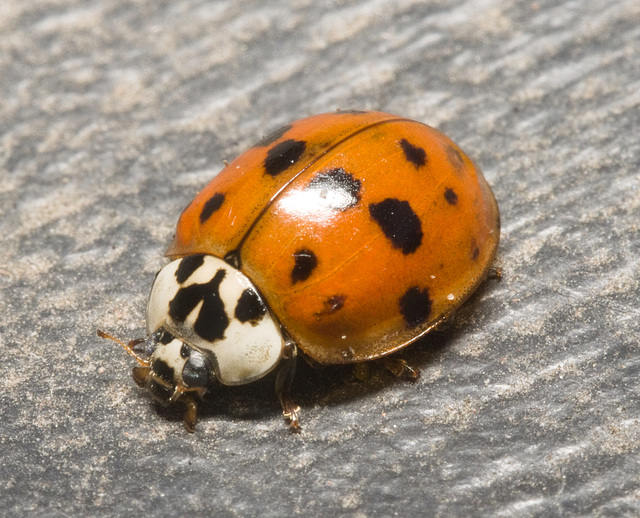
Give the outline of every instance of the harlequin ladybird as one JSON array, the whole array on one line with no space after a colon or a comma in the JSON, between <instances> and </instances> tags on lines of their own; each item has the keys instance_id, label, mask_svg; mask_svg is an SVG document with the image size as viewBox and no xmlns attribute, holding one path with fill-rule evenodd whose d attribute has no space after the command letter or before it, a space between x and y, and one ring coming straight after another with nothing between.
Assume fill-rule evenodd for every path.
<instances>
[{"instance_id":1,"label":"harlequin ladybird","mask_svg":"<svg viewBox=\"0 0 640 518\"><path fill-rule=\"evenodd\" d=\"M160 270L153 284L147 308L148 339L122 343L141 365L133 369L133 379L165 404L180 401L186 405L185 425L192 432L195 425L198 399L216 382L226 385L241 385L258 379L277 368L276 389L291 429L298 429L298 408L288 395L298 349L313 362L321 364L355 363L385 357L428 333L460 306L488 274L499 242L499 211L491 190L478 168L457 145L439 131L421 123L386 113L352 111L313 116L280 128L225 167L196 197L180 216L175 237L165 254L173 260Z\"/></svg>"}]
</instances>

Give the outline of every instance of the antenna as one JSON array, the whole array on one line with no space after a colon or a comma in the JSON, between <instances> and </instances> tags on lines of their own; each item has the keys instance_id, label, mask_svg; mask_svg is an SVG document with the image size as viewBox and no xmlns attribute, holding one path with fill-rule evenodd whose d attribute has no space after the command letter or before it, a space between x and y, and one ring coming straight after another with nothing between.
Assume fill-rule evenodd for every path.
<instances>
[{"instance_id":1,"label":"antenna","mask_svg":"<svg viewBox=\"0 0 640 518\"><path fill-rule=\"evenodd\" d=\"M97 334L99 337L111 340L121 345L129 354L135 358L140 365L147 367L150 365L150 361L139 356L133 349L136 345L145 341L144 339L136 339L126 343L123 341L100 329L97 329Z\"/></svg>"}]
</instances>

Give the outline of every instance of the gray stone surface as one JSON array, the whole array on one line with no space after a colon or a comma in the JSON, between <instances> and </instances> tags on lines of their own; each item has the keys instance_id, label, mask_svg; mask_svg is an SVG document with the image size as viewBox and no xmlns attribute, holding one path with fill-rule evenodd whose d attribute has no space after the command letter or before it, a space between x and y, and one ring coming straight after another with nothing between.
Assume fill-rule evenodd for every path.
<instances>
[{"instance_id":1,"label":"gray stone surface","mask_svg":"<svg viewBox=\"0 0 640 518\"><path fill-rule=\"evenodd\" d=\"M640 339L640 5L637 0L547 0L516 2L502 0L214 1L43 0L36 2L5 1L0 8L0 276L0 507L4 516L455 516L640 515L639 343ZM178 413L158 409L130 378L131 358L115 345L94 336L98 326L125 338L142 336L146 295L182 208L229 159L284 122L338 108L383 109L427 122L445 131L481 165L499 200L504 224L498 262L505 269L502 283L487 282L462 310L451 329L407 350L403 356L421 368L423 376L414 386L374 369L368 382L357 382L349 369L301 370L296 386L304 431L295 437L287 433L269 382L224 391L206 404L195 435L185 433Z\"/></svg>"}]
</instances>

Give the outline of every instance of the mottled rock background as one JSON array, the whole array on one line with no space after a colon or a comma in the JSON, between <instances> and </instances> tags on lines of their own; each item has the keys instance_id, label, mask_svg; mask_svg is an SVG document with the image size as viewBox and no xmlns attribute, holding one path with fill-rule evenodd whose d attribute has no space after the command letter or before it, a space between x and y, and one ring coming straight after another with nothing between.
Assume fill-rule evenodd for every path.
<instances>
[{"instance_id":1,"label":"mottled rock background","mask_svg":"<svg viewBox=\"0 0 640 518\"><path fill-rule=\"evenodd\" d=\"M140 0L5 0L0 7L0 320L0 507L4 516L419 516L637 516L640 512L640 421L638 393L640 322L640 5L637 0L535 0L367 0L316 2L309 0ZM133 361L117 345L95 337L98 326L126 339L142 336L146 295L181 210L223 164L278 126L303 116L337 109L364 108L395 112L437 126L459 143L482 166L501 206L503 229L498 261L505 271L502 282L487 282L459 313L452 328L407 350L403 357L422 368L422 379L412 386L374 368L369 381L357 382L350 369L301 370L295 388L303 410L303 433L294 437L286 431L270 381L225 391L205 404L195 435L185 433L179 412L158 409L129 377Z\"/></svg>"}]
</instances>

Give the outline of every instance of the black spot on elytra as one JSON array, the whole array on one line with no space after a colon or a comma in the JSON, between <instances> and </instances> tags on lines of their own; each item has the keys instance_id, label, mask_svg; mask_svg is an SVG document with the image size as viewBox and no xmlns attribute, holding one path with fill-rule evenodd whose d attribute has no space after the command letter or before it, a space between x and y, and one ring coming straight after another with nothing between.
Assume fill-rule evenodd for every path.
<instances>
[{"instance_id":1,"label":"black spot on elytra","mask_svg":"<svg viewBox=\"0 0 640 518\"><path fill-rule=\"evenodd\" d=\"M415 252L422 242L423 234L420 220L407 201L402 201L395 198L387 198L381 202L370 204L369 209L371 216L381 228L384 234L389 240L394 248L401 249L403 254L407 254Z\"/></svg>"},{"instance_id":2,"label":"black spot on elytra","mask_svg":"<svg viewBox=\"0 0 640 518\"><path fill-rule=\"evenodd\" d=\"M184 359L188 358L190 355L191 348L185 344L183 343L180 350L180 356Z\"/></svg>"},{"instance_id":3,"label":"black spot on elytra","mask_svg":"<svg viewBox=\"0 0 640 518\"><path fill-rule=\"evenodd\" d=\"M338 311L344 307L346 297L343 295L334 295L330 297L325 301L325 306L327 306L327 312L334 313Z\"/></svg>"},{"instance_id":4,"label":"black spot on elytra","mask_svg":"<svg viewBox=\"0 0 640 518\"><path fill-rule=\"evenodd\" d=\"M267 152L267 156L264 162L264 167L266 174L275 177L288 169L292 165L300 159L306 148L306 142L290 139L282 142L276 145Z\"/></svg>"},{"instance_id":5,"label":"black spot on elytra","mask_svg":"<svg viewBox=\"0 0 640 518\"><path fill-rule=\"evenodd\" d=\"M425 165L427 161L427 157L426 153L424 149L418 146L413 145L405 139L401 139L400 143L406 158L410 162L417 168L419 168Z\"/></svg>"},{"instance_id":6,"label":"black spot on elytra","mask_svg":"<svg viewBox=\"0 0 640 518\"><path fill-rule=\"evenodd\" d=\"M172 383L174 378L174 369L168 365L165 361L160 359L155 359L152 364L152 369L155 375L159 378L168 383Z\"/></svg>"},{"instance_id":7,"label":"black spot on elytra","mask_svg":"<svg viewBox=\"0 0 640 518\"><path fill-rule=\"evenodd\" d=\"M215 193L204 205L201 212L199 217L201 224L205 223L211 216L215 212L220 209L225 199L225 193Z\"/></svg>"},{"instance_id":8,"label":"black spot on elytra","mask_svg":"<svg viewBox=\"0 0 640 518\"><path fill-rule=\"evenodd\" d=\"M326 315L330 315L335 313L343 308L345 303L346 297L345 295L336 294L336 295L331 296L324 301L324 309L313 314L317 317L320 317Z\"/></svg>"},{"instance_id":9,"label":"black spot on elytra","mask_svg":"<svg viewBox=\"0 0 640 518\"><path fill-rule=\"evenodd\" d=\"M475 239L472 239L471 244L471 258L474 262L478 259L480 252L480 250L476 243Z\"/></svg>"},{"instance_id":10,"label":"black spot on elytra","mask_svg":"<svg viewBox=\"0 0 640 518\"><path fill-rule=\"evenodd\" d=\"M313 252L307 249L301 249L293 254L295 263L291 273L292 284L308 279L314 269L317 265L317 257Z\"/></svg>"},{"instance_id":11,"label":"black spot on elytra","mask_svg":"<svg viewBox=\"0 0 640 518\"><path fill-rule=\"evenodd\" d=\"M175 273L176 281L180 284L184 283L195 271L203 265L204 261L204 254L196 254L194 255L186 256L181 260Z\"/></svg>"},{"instance_id":12,"label":"black spot on elytra","mask_svg":"<svg viewBox=\"0 0 640 518\"><path fill-rule=\"evenodd\" d=\"M417 286L413 286L406 291L399 301L400 311L405 321L409 327L414 327L426 322L431 312L432 302L427 288L421 289Z\"/></svg>"},{"instance_id":13,"label":"black spot on elytra","mask_svg":"<svg viewBox=\"0 0 640 518\"><path fill-rule=\"evenodd\" d=\"M224 338L224 333L229 324L229 320L219 293L219 287L226 274L225 269L220 269L209 282L201 284L194 284L180 288L169 304L169 315L176 323L183 323L201 301L202 305L196 319L194 326L195 333L205 340L210 341Z\"/></svg>"},{"instance_id":14,"label":"black spot on elytra","mask_svg":"<svg viewBox=\"0 0 640 518\"><path fill-rule=\"evenodd\" d=\"M452 145L448 145L446 148L446 152L449 163L458 171L462 170L464 166L463 158L461 152Z\"/></svg>"},{"instance_id":15,"label":"black spot on elytra","mask_svg":"<svg viewBox=\"0 0 640 518\"><path fill-rule=\"evenodd\" d=\"M252 288L247 288L242 292L235 309L235 318L244 323L249 321L255 324L259 322L263 317L267 310L266 306L256 291Z\"/></svg>"},{"instance_id":16,"label":"black spot on elytra","mask_svg":"<svg viewBox=\"0 0 640 518\"><path fill-rule=\"evenodd\" d=\"M456 205L458 201L458 197L454 190L450 188L446 188L445 193L444 195L447 202L451 205Z\"/></svg>"},{"instance_id":17,"label":"black spot on elytra","mask_svg":"<svg viewBox=\"0 0 640 518\"><path fill-rule=\"evenodd\" d=\"M361 181L353 177L353 175L347 172L342 168L338 168L316 174L308 184L307 189L317 192L323 202L331 208L337 210L345 210L356 205L360 199Z\"/></svg>"},{"instance_id":18,"label":"black spot on elytra","mask_svg":"<svg viewBox=\"0 0 640 518\"><path fill-rule=\"evenodd\" d=\"M293 127L289 124L282 127L274 131L261 140L255 147L263 147L271 145L274 142L278 140Z\"/></svg>"}]
</instances>

